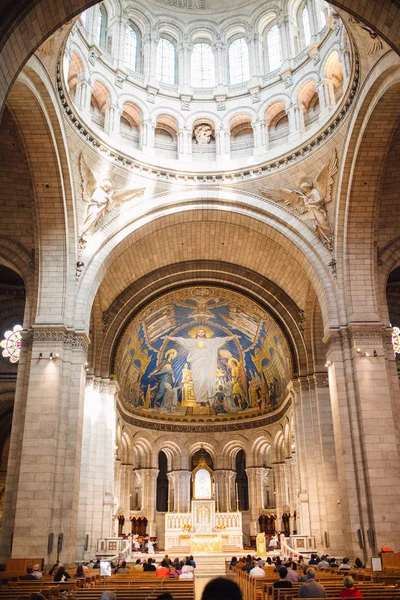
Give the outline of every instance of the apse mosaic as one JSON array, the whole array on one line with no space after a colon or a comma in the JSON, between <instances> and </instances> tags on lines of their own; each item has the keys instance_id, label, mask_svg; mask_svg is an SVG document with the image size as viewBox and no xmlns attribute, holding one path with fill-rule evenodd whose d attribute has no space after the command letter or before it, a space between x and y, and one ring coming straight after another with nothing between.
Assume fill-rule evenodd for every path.
<instances>
[{"instance_id":1,"label":"apse mosaic","mask_svg":"<svg viewBox=\"0 0 400 600\"><path fill-rule=\"evenodd\" d=\"M270 315L249 299L235 292L215 287L193 287L170 292L141 311L128 326L119 344L115 365L122 398L132 411L147 416L165 416L223 419L233 416L253 416L274 410L284 398L287 384L291 378L292 368L290 351L282 330Z\"/></svg>"}]
</instances>

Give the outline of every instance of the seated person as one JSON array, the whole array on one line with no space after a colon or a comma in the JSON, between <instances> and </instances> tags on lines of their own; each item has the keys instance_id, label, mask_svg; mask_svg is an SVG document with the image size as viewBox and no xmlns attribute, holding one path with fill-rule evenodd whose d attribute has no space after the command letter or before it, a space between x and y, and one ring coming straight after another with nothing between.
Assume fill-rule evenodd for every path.
<instances>
[{"instance_id":1,"label":"seated person","mask_svg":"<svg viewBox=\"0 0 400 600\"><path fill-rule=\"evenodd\" d=\"M299 589L299 598L325 598L327 597L325 589L323 586L315 581L316 573L313 568L309 568L307 571L308 582L302 583Z\"/></svg>"},{"instance_id":2,"label":"seated person","mask_svg":"<svg viewBox=\"0 0 400 600\"><path fill-rule=\"evenodd\" d=\"M159 566L156 571L156 576L159 577L169 577L170 573L170 570L169 565L166 559L164 558Z\"/></svg>"},{"instance_id":3,"label":"seated person","mask_svg":"<svg viewBox=\"0 0 400 600\"><path fill-rule=\"evenodd\" d=\"M36 578L37 579L43 579L43 574L40 570L40 568L39 564L35 564L34 566L33 564L33 573L32 573Z\"/></svg>"},{"instance_id":4,"label":"seated person","mask_svg":"<svg viewBox=\"0 0 400 600\"><path fill-rule=\"evenodd\" d=\"M70 579L70 577L69 573L65 570L64 566L61 566L57 571L54 577L54 582L63 582L69 579Z\"/></svg>"},{"instance_id":5,"label":"seated person","mask_svg":"<svg viewBox=\"0 0 400 600\"><path fill-rule=\"evenodd\" d=\"M279 570L279 575L280 579L279 580L274 582L273 586L275 589L284 588L291 588L293 587L291 582L286 580L286 579L288 572L286 567L280 567Z\"/></svg>"},{"instance_id":6,"label":"seated person","mask_svg":"<svg viewBox=\"0 0 400 600\"><path fill-rule=\"evenodd\" d=\"M330 564L326 557L322 555L321 559L318 564L318 570L326 569L330 568ZM311 564L310 562L309 564Z\"/></svg>"},{"instance_id":7,"label":"seated person","mask_svg":"<svg viewBox=\"0 0 400 600\"><path fill-rule=\"evenodd\" d=\"M84 570L82 565L78 565L75 575L72 577L76 579L81 579L85 578Z\"/></svg>"},{"instance_id":8,"label":"seated person","mask_svg":"<svg viewBox=\"0 0 400 600\"><path fill-rule=\"evenodd\" d=\"M137 559L133 567L133 570L136 571L143 571L143 566L140 559Z\"/></svg>"},{"instance_id":9,"label":"seated person","mask_svg":"<svg viewBox=\"0 0 400 600\"><path fill-rule=\"evenodd\" d=\"M354 587L354 581L352 577L351 576L348 576L344 577L344 586L345 586L339 593L339 597L342 598L363 598L362 594L360 590Z\"/></svg>"},{"instance_id":10,"label":"seated person","mask_svg":"<svg viewBox=\"0 0 400 600\"><path fill-rule=\"evenodd\" d=\"M265 577L265 572L262 567L259 566L258 561L253 561L253 567L249 572L249 576L252 577Z\"/></svg>"},{"instance_id":11,"label":"seated person","mask_svg":"<svg viewBox=\"0 0 400 600\"><path fill-rule=\"evenodd\" d=\"M286 580L292 582L292 583L296 583L299 581L299 577L296 571L297 567L296 563L289 561L286 567L288 572L287 575Z\"/></svg>"},{"instance_id":12,"label":"seated person","mask_svg":"<svg viewBox=\"0 0 400 600\"><path fill-rule=\"evenodd\" d=\"M194 573L194 568L191 564L190 560L187 556L184 566L182 568L182 572L179 576L179 579L193 579Z\"/></svg>"},{"instance_id":13,"label":"seated person","mask_svg":"<svg viewBox=\"0 0 400 600\"><path fill-rule=\"evenodd\" d=\"M30 566L26 567L26 574L20 577L19 579L22 580L37 580L36 576L33 573L33 566Z\"/></svg>"},{"instance_id":14,"label":"seated person","mask_svg":"<svg viewBox=\"0 0 400 600\"><path fill-rule=\"evenodd\" d=\"M189 560L190 560L192 565L194 568L195 570L196 568L196 563L195 563L193 555L191 555L189 556Z\"/></svg>"},{"instance_id":15,"label":"seated person","mask_svg":"<svg viewBox=\"0 0 400 600\"><path fill-rule=\"evenodd\" d=\"M129 574L130 570L128 566L127 568L126 561L122 561L121 565L118 569L117 573L120 574Z\"/></svg>"},{"instance_id":16,"label":"seated person","mask_svg":"<svg viewBox=\"0 0 400 600\"><path fill-rule=\"evenodd\" d=\"M153 563L153 559L149 558L146 563L143 564L143 571L146 572L151 572L149 571L155 572L156 570L156 569L155 565L151 564Z\"/></svg>"},{"instance_id":17,"label":"seated person","mask_svg":"<svg viewBox=\"0 0 400 600\"><path fill-rule=\"evenodd\" d=\"M229 569L231 569L238 564L238 561L236 557L234 555L234 558L233 556L229 565Z\"/></svg>"},{"instance_id":18,"label":"seated person","mask_svg":"<svg viewBox=\"0 0 400 600\"><path fill-rule=\"evenodd\" d=\"M350 570L351 568L350 562L349 558L345 557L344 557L341 564L340 563L339 570Z\"/></svg>"},{"instance_id":19,"label":"seated person","mask_svg":"<svg viewBox=\"0 0 400 600\"><path fill-rule=\"evenodd\" d=\"M251 558L251 557L248 556L246 559L246 563L242 568L241 570L244 572L245 572L249 573L250 571L253 567L253 562Z\"/></svg>"}]
</instances>

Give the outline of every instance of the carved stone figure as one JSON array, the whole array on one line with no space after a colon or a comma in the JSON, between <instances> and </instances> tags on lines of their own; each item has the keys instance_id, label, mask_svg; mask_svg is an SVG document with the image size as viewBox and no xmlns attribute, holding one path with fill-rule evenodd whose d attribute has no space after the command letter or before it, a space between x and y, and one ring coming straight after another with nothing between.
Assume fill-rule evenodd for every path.
<instances>
[{"instance_id":1,"label":"carved stone figure","mask_svg":"<svg viewBox=\"0 0 400 600\"><path fill-rule=\"evenodd\" d=\"M195 127L194 132L195 137L198 144L201 145L205 145L210 143L211 139L212 132L212 128L210 125L202 123Z\"/></svg>"},{"instance_id":2,"label":"carved stone figure","mask_svg":"<svg viewBox=\"0 0 400 600\"><path fill-rule=\"evenodd\" d=\"M282 202L291 208L300 215L306 215L312 221L315 232L326 247L331 250L333 246L333 230L329 220L326 208L326 204L332 200L332 188L334 180L334 176L338 170L338 162L336 150L333 150L329 163L324 166L319 173L314 181L308 177L303 177L299 182L300 190L292 189L280 189L260 188L260 191L263 196L276 202Z\"/></svg>"},{"instance_id":3,"label":"carved stone figure","mask_svg":"<svg viewBox=\"0 0 400 600\"><path fill-rule=\"evenodd\" d=\"M122 202L128 201L144 193L144 188L140 188L131 190L116 190L109 179L104 179L97 181L93 173L84 161L83 154L81 154L79 163L82 187L82 197L84 202L87 203L87 211L80 238L82 241L86 238L88 233L94 230L97 225L101 222L105 214L110 212Z\"/></svg>"}]
</instances>

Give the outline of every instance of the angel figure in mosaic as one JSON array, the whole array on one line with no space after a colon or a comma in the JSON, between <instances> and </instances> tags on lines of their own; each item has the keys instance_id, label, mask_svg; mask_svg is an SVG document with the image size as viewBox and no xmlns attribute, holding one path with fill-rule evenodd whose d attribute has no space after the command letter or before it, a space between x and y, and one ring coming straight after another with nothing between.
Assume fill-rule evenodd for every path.
<instances>
[{"instance_id":1,"label":"angel figure in mosaic","mask_svg":"<svg viewBox=\"0 0 400 600\"><path fill-rule=\"evenodd\" d=\"M336 150L333 150L329 162L321 170L314 181L309 177L304 177L299 180L299 189L280 189L260 188L260 193L267 198L279 203L281 202L292 209L300 215L306 215L311 219L315 232L326 247L331 250L333 246L333 230L328 217L326 206L332 199L332 189L334 181L334 176L338 170L338 162Z\"/></svg>"},{"instance_id":2,"label":"angel figure in mosaic","mask_svg":"<svg viewBox=\"0 0 400 600\"><path fill-rule=\"evenodd\" d=\"M81 152L79 163L82 187L82 196L83 200L87 205L87 211L81 234L81 239L86 238L87 234L95 229L102 220L106 213L110 213L115 207L144 193L144 188L132 189L128 190L122 189L118 190L114 188L112 182L108 179L97 180L90 168L87 165Z\"/></svg>"}]
</instances>

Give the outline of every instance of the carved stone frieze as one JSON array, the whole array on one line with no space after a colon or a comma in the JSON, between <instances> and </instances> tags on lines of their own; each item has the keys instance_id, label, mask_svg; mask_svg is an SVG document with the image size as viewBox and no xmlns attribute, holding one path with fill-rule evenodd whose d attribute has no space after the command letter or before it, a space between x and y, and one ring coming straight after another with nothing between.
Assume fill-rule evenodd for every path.
<instances>
[{"instance_id":1,"label":"carved stone frieze","mask_svg":"<svg viewBox=\"0 0 400 600\"><path fill-rule=\"evenodd\" d=\"M77 334L74 332L68 331L64 329L34 329L32 333L32 339L34 343L60 343L67 346L71 346L73 348L79 348L87 352L90 343L86 335L87 334Z\"/></svg>"}]
</instances>

